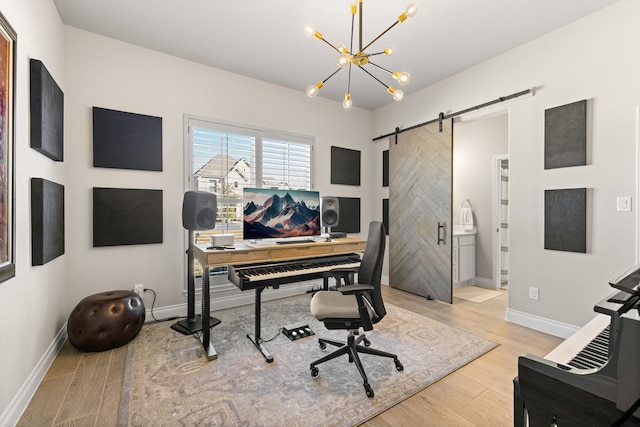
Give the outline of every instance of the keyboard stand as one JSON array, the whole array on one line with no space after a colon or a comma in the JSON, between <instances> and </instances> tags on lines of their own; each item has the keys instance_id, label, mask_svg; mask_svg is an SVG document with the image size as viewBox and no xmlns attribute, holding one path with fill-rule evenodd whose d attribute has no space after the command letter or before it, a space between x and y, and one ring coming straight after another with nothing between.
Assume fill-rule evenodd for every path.
<instances>
[{"instance_id":1,"label":"keyboard stand","mask_svg":"<svg viewBox=\"0 0 640 427\"><path fill-rule=\"evenodd\" d=\"M363 252L366 244L365 240L353 238L338 239L330 242L321 242L317 241L313 243L305 242L298 245L285 245L285 247L276 244L256 247L248 246L244 247L238 246L234 251L211 250L205 245L196 244L193 248L194 257L203 269L202 292L202 331L201 342L208 361L216 359L217 354L211 341L210 330L211 326L216 320L206 314L210 314L210 294L209 271L213 267L243 263L278 261L287 259L291 260L296 259L302 260L322 255L327 255L326 246L330 247L330 254L346 254L356 252ZM273 362L273 356L261 345L260 325L261 294L264 288L275 285L266 285L255 288L255 332L247 335L264 356L267 362Z\"/></svg>"},{"instance_id":2,"label":"keyboard stand","mask_svg":"<svg viewBox=\"0 0 640 427\"><path fill-rule=\"evenodd\" d=\"M261 338L260 330L261 324L261 295L265 287L260 287L255 289L255 301L254 305L255 313L255 322L254 333L248 333L247 336L249 339L262 354L265 358L267 363L272 363L274 359L268 350L262 345Z\"/></svg>"}]
</instances>

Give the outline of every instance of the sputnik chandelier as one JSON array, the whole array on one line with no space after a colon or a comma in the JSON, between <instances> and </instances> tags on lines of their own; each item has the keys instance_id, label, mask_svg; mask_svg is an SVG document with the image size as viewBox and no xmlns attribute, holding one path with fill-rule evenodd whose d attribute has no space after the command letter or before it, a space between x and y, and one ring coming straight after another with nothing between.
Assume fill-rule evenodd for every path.
<instances>
[{"instance_id":1,"label":"sputnik chandelier","mask_svg":"<svg viewBox=\"0 0 640 427\"><path fill-rule=\"evenodd\" d=\"M338 57L337 62L340 67L322 81L320 81L315 84L308 86L306 92L309 97L314 97L327 81L341 70L347 66L349 71L347 91L344 98L343 106L346 110L352 107L351 92L350 94L351 72L352 66L355 65L374 79L383 85L392 96L395 101L400 101L404 95L402 91L387 85L375 76L364 67L367 65L371 65L391 75L401 85L405 85L409 83L410 79L409 73L405 72L390 71L378 65L371 61L371 57L379 55L392 55L393 51L392 47L387 47L383 51L369 54L364 51L396 25L403 22L409 17L413 17L417 12L417 4L411 4L407 7L406 11L399 16L395 22L370 42L363 46L362 33L363 26L362 21L363 0L351 0L350 8L352 17L351 28L351 44L349 49L343 45L336 47L325 39L323 35L319 32L310 27L306 27L305 31L307 35L312 36L319 40L324 42L338 53ZM358 14L359 20L358 28L359 32L359 42L358 51L354 53L353 46L355 19L355 14Z\"/></svg>"}]
</instances>

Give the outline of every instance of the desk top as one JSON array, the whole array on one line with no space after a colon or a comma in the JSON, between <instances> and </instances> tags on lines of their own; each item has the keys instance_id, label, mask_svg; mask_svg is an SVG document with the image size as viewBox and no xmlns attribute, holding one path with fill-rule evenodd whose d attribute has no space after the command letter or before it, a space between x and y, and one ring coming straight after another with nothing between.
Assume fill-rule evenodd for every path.
<instances>
[{"instance_id":1,"label":"desk top","mask_svg":"<svg viewBox=\"0 0 640 427\"><path fill-rule=\"evenodd\" d=\"M252 244L247 241L236 242L233 249L206 249L211 245L198 244L194 245L194 258L204 267L227 265L231 264L236 265L271 261L303 259L308 258L355 252L363 252L367 241L355 238L335 238L330 241L319 240L312 242L304 242L292 244L280 245L273 243L258 243Z\"/></svg>"}]
</instances>

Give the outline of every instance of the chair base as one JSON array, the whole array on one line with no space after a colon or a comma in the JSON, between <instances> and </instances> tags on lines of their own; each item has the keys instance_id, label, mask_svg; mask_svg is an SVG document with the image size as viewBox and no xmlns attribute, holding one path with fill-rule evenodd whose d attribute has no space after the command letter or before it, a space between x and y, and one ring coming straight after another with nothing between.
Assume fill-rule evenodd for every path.
<instances>
[{"instance_id":1,"label":"chair base","mask_svg":"<svg viewBox=\"0 0 640 427\"><path fill-rule=\"evenodd\" d=\"M358 330L351 330L349 333L347 343L320 338L319 343L321 349L326 348L326 343L338 347L335 351L311 363L310 367L312 377L316 377L320 374L317 365L336 358L345 354L349 355L349 362L355 364L363 380L363 384L366 393L369 398L374 398L374 393L369 383L367 376L360 359L358 353L374 355L393 359L396 367L396 371L403 371L404 367L395 354L390 353L375 349L369 348L370 343L364 334L356 337ZM359 345L363 340L365 345Z\"/></svg>"}]
</instances>

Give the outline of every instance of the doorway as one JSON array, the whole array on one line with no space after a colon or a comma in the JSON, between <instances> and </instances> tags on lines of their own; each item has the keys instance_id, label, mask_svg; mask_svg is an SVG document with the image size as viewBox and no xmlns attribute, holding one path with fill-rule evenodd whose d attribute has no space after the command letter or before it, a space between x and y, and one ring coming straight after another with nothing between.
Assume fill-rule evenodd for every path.
<instances>
[{"instance_id":1,"label":"doorway","mask_svg":"<svg viewBox=\"0 0 640 427\"><path fill-rule=\"evenodd\" d=\"M455 303L474 309L489 309L499 317L504 317L508 295L502 284L508 284L508 168L509 164L508 151L508 111L503 109L492 113L463 117L454 124L453 153L453 224L463 224L462 206L469 206L467 199L473 207L473 221L475 229L475 277L471 280L454 284ZM469 288L488 298L463 299L466 294L473 294L470 289L464 289ZM504 239L504 243L500 243L499 238ZM503 257L500 249L505 249ZM500 270L505 270L503 276Z\"/></svg>"}]
</instances>

